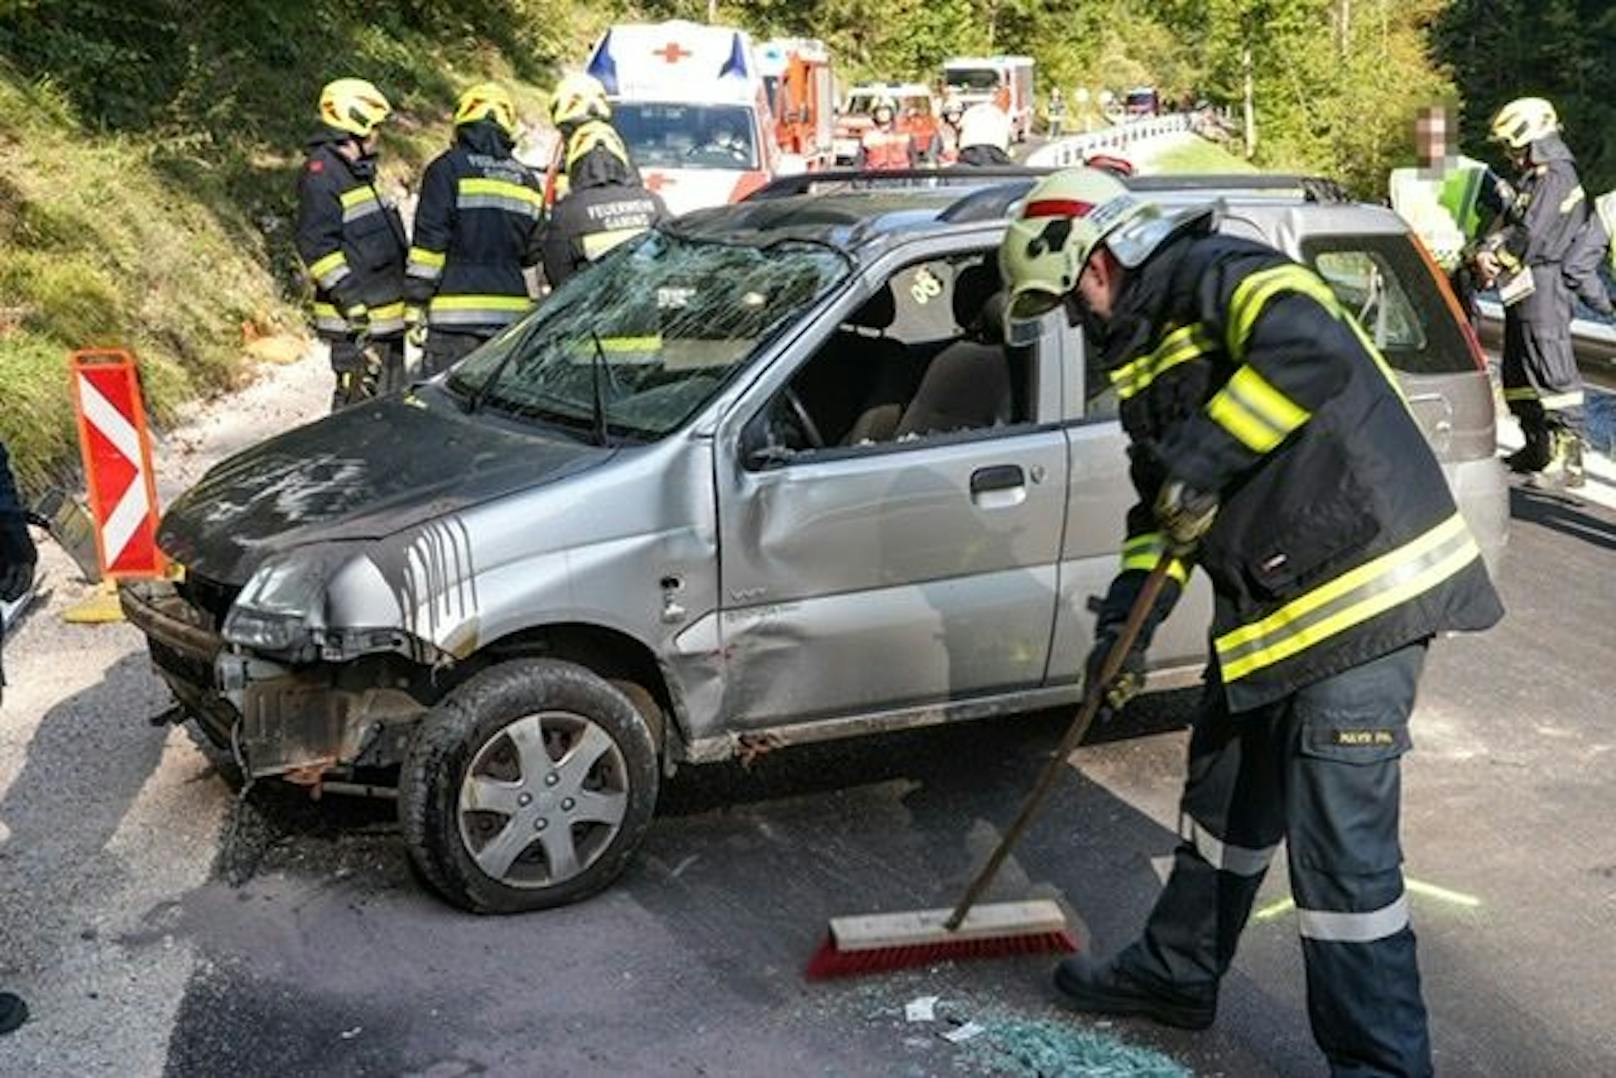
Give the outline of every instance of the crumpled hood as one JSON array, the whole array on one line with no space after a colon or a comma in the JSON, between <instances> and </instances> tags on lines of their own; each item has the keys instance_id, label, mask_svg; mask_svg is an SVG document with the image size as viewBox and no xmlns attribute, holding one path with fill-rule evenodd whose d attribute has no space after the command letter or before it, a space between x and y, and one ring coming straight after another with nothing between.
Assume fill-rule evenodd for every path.
<instances>
[{"instance_id":1,"label":"crumpled hood","mask_svg":"<svg viewBox=\"0 0 1616 1078\"><path fill-rule=\"evenodd\" d=\"M462 415L452 403L426 407L395 397L355 407L263 442L219 464L173 504L162 520L157 541L166 554L190 571L220 582L241 585L268 556L308 543L379 538L432 519L569 475L608 459L613 451L582 444L538 430L515 432L482 417Z\"/></svg>"}]
</instances>

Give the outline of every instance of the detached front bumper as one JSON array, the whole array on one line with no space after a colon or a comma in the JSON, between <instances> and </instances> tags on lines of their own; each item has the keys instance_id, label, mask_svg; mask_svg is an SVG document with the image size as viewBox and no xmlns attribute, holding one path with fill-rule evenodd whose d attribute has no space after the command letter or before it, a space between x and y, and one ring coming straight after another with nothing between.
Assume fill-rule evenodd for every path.
<instances>
[{"instance_id":1,"label":"detached front bumper","mask_svg":"<svg viewBox=\"0 0 1616 1078\"><path fill-rule=\"evenodd\" d=\"M251 776L296 774L313 782L325 773L360 766L388 767L402 761L410 730L426 706L399 685L408 679L385 658L340 665L318 664L296 667L234 651L212 627L209 615L193 606L168 581L124 584L118 593L127 620L145 635L155 667L182 706L218 745L229 747L233 729Z\"/></svg>"}]
</instances>

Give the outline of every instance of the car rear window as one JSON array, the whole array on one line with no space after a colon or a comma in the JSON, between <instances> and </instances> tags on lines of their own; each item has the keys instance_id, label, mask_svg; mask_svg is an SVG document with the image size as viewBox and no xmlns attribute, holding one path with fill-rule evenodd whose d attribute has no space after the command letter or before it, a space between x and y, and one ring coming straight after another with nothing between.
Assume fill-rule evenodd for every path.
<instances>
[{"instance_id":1,"label":"car rear window","mask_svg":"<svg viewBox=\"0 0 1616 1078\"><path fill-rule=\"evenodd\" d=\"M1475 373L1477 368L1459 323L1442 294L1430 269L1405 235L1315 237L1302 243L1304 258L1330 286L1343 306L1358 319L1394 369L1419 375Z\"/></svg>"}]
</instances>

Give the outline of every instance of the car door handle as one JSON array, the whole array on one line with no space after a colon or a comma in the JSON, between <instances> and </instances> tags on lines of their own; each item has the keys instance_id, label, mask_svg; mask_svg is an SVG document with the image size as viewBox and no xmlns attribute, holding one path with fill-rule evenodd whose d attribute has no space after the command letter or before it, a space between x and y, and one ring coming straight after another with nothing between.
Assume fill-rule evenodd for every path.
<instances>
[{"instance_id":1,"label":"car door handle","mask_svg":"<svg viewBox=\"0 0 1616 1078\"><path fill-rule=\"evenodd\" d=\"M1000 465L981 468L972 473L970 480L970 491L973 496L996 491L1003 491L1025 486L1025 475L1022 468L1016 465Z\"/></svg>"}]
</instances>

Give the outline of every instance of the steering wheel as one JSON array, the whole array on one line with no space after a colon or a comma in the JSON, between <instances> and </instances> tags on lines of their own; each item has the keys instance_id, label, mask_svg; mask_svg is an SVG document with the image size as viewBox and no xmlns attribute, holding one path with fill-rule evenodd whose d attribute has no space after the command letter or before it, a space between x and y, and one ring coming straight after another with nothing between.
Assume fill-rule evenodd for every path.
<instances>
[{"instance_id":1,"label":"steering wheel","mask_svg":"<svg viewBox=\"0 0 1616 1078\"><path fill-rule=\"evenodd\" d=\"M825 442L815 423L794 388L788 386L783 392L783 398L787 401L812 449L825 449Z\"/></svg>"}]
</instances>

